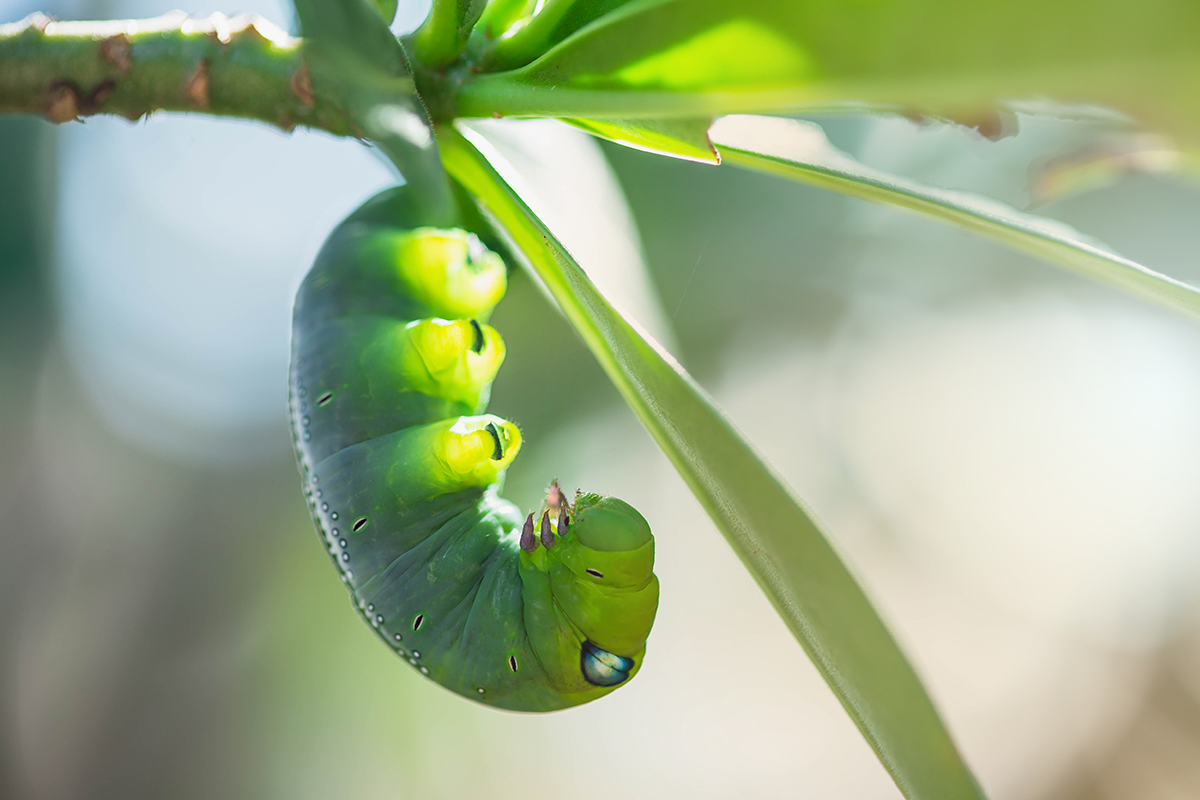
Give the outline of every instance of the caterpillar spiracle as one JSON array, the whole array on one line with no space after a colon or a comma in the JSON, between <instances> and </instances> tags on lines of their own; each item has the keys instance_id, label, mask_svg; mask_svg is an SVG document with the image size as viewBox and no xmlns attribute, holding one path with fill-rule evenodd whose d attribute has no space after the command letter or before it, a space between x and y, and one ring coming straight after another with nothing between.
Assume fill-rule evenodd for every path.
<instances>
[{"instance_id":1,"label":"caterpillar spiracle","mask_svg":"<svg viewBox=\"0 0 1200 800\"><path fill-rule=\"evenodd\" d=\"M503 259L460 225L430 227L415 199L400 186L368 201L331 233L298 291L294 309L290 402L296 450L313 518L359 614L398 655L419 672L458 694L497 708L524 711L551 711L590 702L624 684L640 669L658 604L659 584L653 572L654 540L647 522L635 509L618 499L578 493L572 505L554 483L539 514L525 515L498 494L505 472L521 448L521 432L512 422L483 413L506 349L500 335L485 322L507 287Z\"/></svg>"}]
</instances>

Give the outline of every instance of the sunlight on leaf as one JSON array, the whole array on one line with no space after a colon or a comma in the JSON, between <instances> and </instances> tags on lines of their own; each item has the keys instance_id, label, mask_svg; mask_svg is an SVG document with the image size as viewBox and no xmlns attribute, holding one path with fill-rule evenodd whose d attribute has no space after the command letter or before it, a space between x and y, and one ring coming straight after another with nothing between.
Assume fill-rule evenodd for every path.
<instances>
[{"instance_id":1,"label":"sunlight on leaf","mask_svg":"<svg viewBox=\"0 0 1200 800\"><path fill-rule=\"evenodd\" d=\"M1112 107L1188 146L1200 146L1200 8L1194 0L1146 0L1137 4L1110 2L1098 6L1086 0L1013 0L1003 3L965 3L954 0L633 0L584 26L521 69L468 77L456 90L456 107L462 116L543 116L624 119L843 108L905 110L970 124L1009 101L1042 98L1058 103Z\"/></svg>"},{"instance_id":2,"label":"sunlight on leaf","mask_svg":"<svg viewBox=\"0 0 1200 800\"><path fill-rule=\"evenodd\" d=\"M720 164L720 157L706 134L712 119L624 120L568 119L564 121L600 137L640 150L703 163Z\"/></svg>"},{"instance_id":3,"label":"sunlight on leaf","mask_svg":"<svg viewBox=\"0 0 1200 800\"><path fill-rule=\"evenodd\" d=\"M620 315L596 289L585 273L512 188L520 179L477 133L447 126L437 131L447 167L512 238L619 391L666 454L780 614L905 795L923 800L977 800L983 796L912 668L857 583L812 518L674 359Z\"/></svg>"},{"instance_id":4,"label":"sunlight on leaf","mask_svg":"<svg viewBox=\"0 0 1200 800\"><path fill-rule=\"evenodd\" d=\"M779 34L753 20L733 19L624 66L609 77L604 75L580 75L579 80L583 84L615 82L638 89L735 91L746 86L785 86L812 78L814 71L812 62L805 52Z\"/></svg>"},{"instance_id":5,"label":"sunlight on leaf","mask_svg":"<svg viewBox=\"0 0 1200 800\"><path fill-rule=\"evenodd\" d=\"M856 197L903 208L971 232L1092 279L1153 300L1169 308L1200 318L1200 289L1158 273L1118 255L1104 245L1059 222L1019 211L999 201L962 191L939 189L867 167L830 145L819 125L794 120L754 116L732 116L719 119L709 132L726 162L767 172Z\"/></svg>"}]
</instances>

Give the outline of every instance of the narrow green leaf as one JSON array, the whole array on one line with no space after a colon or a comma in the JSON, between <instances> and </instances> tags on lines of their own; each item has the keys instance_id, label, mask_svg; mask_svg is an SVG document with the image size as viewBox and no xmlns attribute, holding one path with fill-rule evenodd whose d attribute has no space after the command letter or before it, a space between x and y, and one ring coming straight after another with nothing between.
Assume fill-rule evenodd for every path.
<instances>
[{"instance_id":1,"label":"narrow green leaf","mask_svg":"<svg viewBox=\"0 0 1200 800\"><path fill-rule=\"evenodd\" d=\"M438 130L446 166L510 235L606 372L670 459L792 631L905 795L915 800L977 800L983 797L913 670L856 582L807 512L734 429L689 375L671 357L618 314L512 187L506 165L476 133L447 127Z\"/></svg>"},{"instance_id":2,"label":"narrow green leaf","mask_svg":"<svg viewBox=\"0 0 1200 800\"><path fill-rule=\"evenodd\" d=\"M867 167L831 146L819 126L794 120L752 116L729 116L717 121L709 132L726 162L764 171L855 197L907 209L944 223L956 226L1092 279L1150 299L1172 309L1200 318L1200 290L1119 256L1105 246L1056 221L1024 213L996 200L965 192L936 188Z\"/></svg>"},{"instance_id":3,"label":"narrow green leaf","mask_svg":"<svg viewBox=\"0 0 1200 800\"><path fill-rule=\"evenodd\" d=\"M619 120L569 119L564 121L600 137L637 149L697 162L719 164L720 159L707 134L712 119Z\"/></svg>"},{"instance_id":4,"label":"narrow green leaf","mask_svg":"<svg viewBox=\"0 0 1200 800\"><path fill-rule=\"evenodd\" d=\"M458 88L457 107L463 116L544 116L634 119L841 106L903 108L971 123L1005 100L1039 97L1067 104L1093 104L1114 107L1191 145L1200 145L1200 4L1190 0L1009 0L1003 3L964 3L959 0L737 0L633 0L583 28L528 65L512 72L476 76Z\"/></svg>"},{"instance_id":5,"label":"narrow green leaf","mask_svg":"<svg viewBox=\"0 0 1200 800\"><path fill-rule=\"evenodd\" d=\"M450 219L454 206L450 184L442 166L428 115L416 93L404 50L370 0L294 0L307 45L305 51L314 84L328 89L330 94L340 98L358 134L376 144L406 179L435 208Z\"/></svg>"}]
</instances>

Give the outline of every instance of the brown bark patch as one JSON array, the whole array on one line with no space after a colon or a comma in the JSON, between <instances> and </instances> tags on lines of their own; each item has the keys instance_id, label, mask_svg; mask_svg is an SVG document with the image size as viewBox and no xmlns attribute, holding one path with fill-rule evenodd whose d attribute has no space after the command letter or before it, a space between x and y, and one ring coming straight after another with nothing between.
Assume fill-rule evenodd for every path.
<instances>
[{"instance_id":1,"label":"brown bark patch","mask_svg":"<svg viewBox=\"0 0 1200 800\"><path fill-rule=\"evenodd\" d=\"M115 89L116 85L114 79L106 79L98 84L89 92L84 92L75 82L63 79L53 82L49 88L46 109L46 115L49 120L58 123L70 121L82 116L87 116L97 113L104 102Z\"/></svg>"},{"instance_id":2,"label":"brown bark patch","mask_svg":"<svg viewBox=\"0 0 1200 800\"><path fill-rule=\"evenodd\" d=\"M98 112L101 106L108 97L116 89L116 82L112 79L106 79L96 86L89 95L85 98L81 108L82 113L90 115Z\"/></svg>"},{"instance_id":3,"label":"brown bark patch","mask_svg":"<svg viewBox=\"0 0 1200 800\"><path fill-rule=\"evenodd\" d=\"M76 119L79 115L79 106L76 89L71 82L61 81L51 85L46 110L46 116L51 122L62 123Z\"/></svg>"},{"instance_id":4,"label":"brown bark patch","mask_svg":"<svg viewBox=\"0 0 1200 800\"><path fill-rule=\"evenodd\" d=\"M974 129L982 136L992 141L999 141L1005 138L1015 135L1019 132L1019 122L1017 116L1012 112L1002 109L992 109L977 116L963 121L966 126Z\"/></svg>"},{"instance_id":5,"label":"brown bark patch","mask_svg":"<svg viewBox=\"0 0 1200 800\"><path fill-rule=\"evenodd\" d=\"M188 78L184 88L184 94L191 103L201 110L207 110L209 106L209 92L208 59L201 59Z\"/></svg>"},{"instance_id":6,"label":"brown bark patch","mask_svg":"<svg viewBox=\"0 0 1200 800\"><path fill-rule=\"evenodd\" d=\"M131 69L131 41L126 34L121 33L103 40L100 46L102 55L107 62L117 67L123 75L129 76Z\"/></svg>"},{"instance_id":7,"label":"brown bark patch","mask_svg":"<svg viewBox=\"0 0 1200 800\"><path fill-rule=\"evenodd\" d=\"M293 92L307 107L312 108L315 104L315 97L313 91L310 72L307 66L303 65L293 73L290 83Z\"/></svg>"}]
</instances>

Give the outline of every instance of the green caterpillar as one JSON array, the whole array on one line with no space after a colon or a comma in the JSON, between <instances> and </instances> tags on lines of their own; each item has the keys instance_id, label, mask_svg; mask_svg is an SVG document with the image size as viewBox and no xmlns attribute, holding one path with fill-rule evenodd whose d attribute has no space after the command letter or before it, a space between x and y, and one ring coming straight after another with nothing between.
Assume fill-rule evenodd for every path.
<instances>
[{"instance_id":1,"label":"green caterpillar","mask_svg":"<svg viewBox=\"0 0 1200 800\"><path fill-rule=\"evenodd\" d=\"M495 707L523 711L551 711L585 703L611 692L639 671L658 604L659 584L653 573L654 541L647 523L636 510L618 499L578 493L573 506L554 483L537 522L497 495L505 472L521 448L521 433L511 422L482 413L506 350L498 333L484 322L507 288L504 262L475 235L439 220L434 228L403 186L371 199L332 232L298 291L294 313L290 405L297 454L314 520L360 614L390 647L421 673L458 694Z\"/></svg>"}]
</instances>

